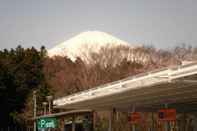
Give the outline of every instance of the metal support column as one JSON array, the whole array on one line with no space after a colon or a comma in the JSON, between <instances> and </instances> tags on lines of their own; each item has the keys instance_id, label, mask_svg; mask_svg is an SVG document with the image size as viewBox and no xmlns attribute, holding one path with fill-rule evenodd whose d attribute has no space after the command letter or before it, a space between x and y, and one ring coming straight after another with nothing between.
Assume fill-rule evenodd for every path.
<instances>
[{"instance_id":1,"label":"metal support column","mask_svg":"<svg viewBox=\"0 0 197 131\"><path fill-rule=\"evenodd\" d=\"M154 131L154 112L151 112L151 131Z\"/></svg>"},{"instance_id":2,"label":"metal support column","mask_svg":"<svg viewBox=\"0 0 197 131\"><path fill-rule=\"evenodd\" d=\"M92 111L92 117L93 127L93 131L95 130L96 126L96 122L97 116L96 111Z\"/></svg>"},{"instance_id":3,"label":"metal support column","mask_svg":"<svg viewBox=\"0 0 197 131\"><path fill-rule=\"evenodd\" d=\"M112 131L113 125L113 121L112 123L113 119L113 110L110 110L109 115L109 124L108 131Z\"/></svg>"},{"instance_id":4,"label":"metal support column","mask_svg":"<svg viewBox=\"0 0 197 131\"><path fill-rule=\"evenodd\" d=\"M75 131L75 115L73 115L72 118L72 131Z\"/></svg>"},{"instance_id":5,"label":"metal support column","mask_svg":"<svg viewBox=\"0 0 197 131\"><path fill-rule=\"evenodd\" d=\"M135 124L132 124L132 131L136 131L136 129ZM132 112L135 112L135 106L132 107Z\"/></svg>"},{"instance_id":6,"label":"metal support column","mask_svg":"<svg viewBox=\"0 0 197 131\"><path fill-rule=\"evenodd\" d=\"M164 124L164 128L166 128L163 130L168 131L169 125L169 124L167 120ZM165 108L167 109L168 108L168 104L165 104Z\"/></svg>"}]
</instances>

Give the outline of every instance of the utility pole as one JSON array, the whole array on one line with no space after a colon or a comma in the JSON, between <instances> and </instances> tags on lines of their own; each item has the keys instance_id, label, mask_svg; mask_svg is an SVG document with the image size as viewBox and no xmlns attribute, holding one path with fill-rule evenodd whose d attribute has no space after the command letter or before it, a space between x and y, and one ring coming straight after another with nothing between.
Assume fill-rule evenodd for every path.
<instances>
[{"instance_id":1,"label":"utility pole","mask_svg":"<svg viewBox=\"0 0 197 131\"><path fill-rule=\"evenodd\" d=\"M36 131L36 120L35 117L36 119L37 110L37 106L36 95L36 91L33 91L33 109L34 123L34 131Z\"/></svg>"},{"instance_id":2,"label":"utility pole","mask_svg":"<svg viewBox=\"0 0 197 131\"><path fill-rule=\"evenodd\" d=\"M48 100L49 108L49 114L53 113L52 112L52 106L53 96L46 96L47 100ZM51 131L51 128L49 128L48 131Z\"/></svg>"}]
</instances>

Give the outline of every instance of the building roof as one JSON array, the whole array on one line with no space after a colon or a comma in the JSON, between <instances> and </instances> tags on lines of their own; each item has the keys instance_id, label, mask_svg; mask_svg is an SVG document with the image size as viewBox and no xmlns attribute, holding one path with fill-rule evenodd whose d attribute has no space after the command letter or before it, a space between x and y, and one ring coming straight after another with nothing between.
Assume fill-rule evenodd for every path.
<instances>
[{"instance_id":1,"label":"building roof","mask_svg":"<svg viewBox=\"0 0 197 131\"><path fill-rule=\"evenodd\" d=\"M53 117L57 117L66 116L72 115L75 114L73 115L80 114L89 113L93 111L91 110L70 110L68 111L62 112L50 114L42 115L43 116L38 116L32 119L34 119L49 118Z\"/></svg>"},{"instance_id":2,"label":"building roof","mask_svg":"<svg viewBox=\"0 0 197 131\"><path fill-rule=\"evenodd\" d=\"M120 109L124 109L128 110L134 107L138 107L142 108L165 104L165 103L172 104L190 103L197 102L197 94L196 96L197 90L197 61L189 64L166 68L150 72L144 73L121 80L110 83L100 86L71 95L56 99L53 103L56 108L75 109L83 109L104 110L114 108Z\"/></svg>"}]
</instances>

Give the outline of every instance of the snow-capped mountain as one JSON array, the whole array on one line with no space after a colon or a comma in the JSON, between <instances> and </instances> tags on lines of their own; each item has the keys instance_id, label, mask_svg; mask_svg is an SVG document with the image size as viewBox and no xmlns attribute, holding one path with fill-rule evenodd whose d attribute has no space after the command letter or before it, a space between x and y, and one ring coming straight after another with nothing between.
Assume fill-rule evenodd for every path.
<instances>
[{"instance_id":1,"label":"snow-capped mountain","mask_svg":"<svg viewBox=\"0 0 197 131\"><path fill-rule=\"evenodd\" d=\"M87 54L91 52L98 53L99 51L102 47L106 47L110 48L120 46L130 46L128 47L132 46L126 42L115 37L107 33L98 31L86 31L88 32L83 32L76 36L60 44L49 50L48 49L48 53L49 57L58 56L66 56L72 60L74 60L78 57L80 57L80 58Z\"/></svg>"}]
</instances>

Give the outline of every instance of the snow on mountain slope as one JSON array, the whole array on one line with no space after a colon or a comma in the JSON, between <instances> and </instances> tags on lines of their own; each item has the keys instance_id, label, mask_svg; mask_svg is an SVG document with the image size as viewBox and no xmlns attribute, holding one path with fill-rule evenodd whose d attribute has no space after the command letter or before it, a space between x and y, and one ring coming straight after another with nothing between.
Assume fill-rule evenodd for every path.
<instances>
[{"instance_id":1,"label":"snow on mountain slope","mask_svg":"<svg viewBox=\"0 0 197 131\"><path fill-rule=\"evenodd\" d=\"M78 57L80 57L80 58L86 55L88 55L88 53L93 52L98 53L99 51L102 47L106 47L110 48L120 46L131 46L126 42L115 37L107 33L98 31L86 31L88 32L83 32L76 36L56 46L48 51L48 53L49 57L58 56L66 56L72 60L74 60Z\"/></svg>"}]
</instances>

